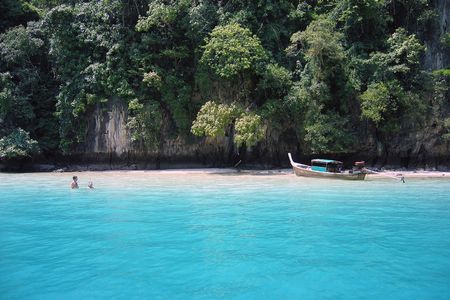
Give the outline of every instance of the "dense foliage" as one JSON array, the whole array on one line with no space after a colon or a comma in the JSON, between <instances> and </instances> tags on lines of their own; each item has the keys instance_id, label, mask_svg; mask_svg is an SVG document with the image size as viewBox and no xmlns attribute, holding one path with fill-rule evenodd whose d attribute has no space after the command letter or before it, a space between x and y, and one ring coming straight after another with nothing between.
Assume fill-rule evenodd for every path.
<instances>
[{"instance_id":1,"label":"dense foliage","mask_svg":"<svg viewBox=\"0 0 450 300\"><path fill-rule=\"evenodd\" d=\"M238 24L231 24L224 26L216 26L206 41L203 54L200 62L207 65L219 76L226 79L231 78L245 71L252 70L265 60L265 52L259 39L255 36L251 34L250 30L242 27Z\"/></svg>"},{"instance_id":2,"label":"dense foliage","mask_svg":"<svg viewBox=\"0 0 450 300\"><path fill-rule=\"evenodd\" d=\"M324 1L262 0L253 1L173 0L105 0L101 1L73 0L3 0L0 7L0 157L12 158L39 153L70 153L83 144L87 135L87 121L95 110L107 109L112 102L119 101L127 107L127 124L132 142L145 149L159 149L165 139L198 136L230 136L238 148L255 146L271 132L294 131L302 153L347 153L357 151L361 125L383 142L389 141L393 135L420 127L424 116L439 103L439 113L433 112L441 121L445 139L449 140L450 125L448 115L448 69L425 70L422 63L425 51L424 43L430 34L436 31L437 14L431 0L328 0ZM450 49L449 34L440 37L439 48Z\"/></svg>"},{"instance_id":3,"label":"dense foliage","mask_svg":"<svg viewBox=\"0 0 450 300\"><path fill-rule=\"evenodd\" d=\"M34 140L29 137L29 134L22 129L18 128L12 131L9 135L4 137L0 139L0 159L7 159L28 156L39 153L39 149L37 141Z\"/></svg>"}]
</instances>

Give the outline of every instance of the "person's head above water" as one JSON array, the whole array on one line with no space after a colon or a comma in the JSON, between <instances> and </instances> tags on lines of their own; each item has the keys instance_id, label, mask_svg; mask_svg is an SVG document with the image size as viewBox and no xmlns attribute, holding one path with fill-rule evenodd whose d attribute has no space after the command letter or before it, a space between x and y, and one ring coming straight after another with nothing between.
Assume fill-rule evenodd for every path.
<instances>
[{"instance_id":1,"label":"person's head above water","mask_svg":"<svg viewBox=\"0 0 450 300\"><path fill-rule=\"evenodd\" d=\"M78 178L77 176L73 176L73 182L71 184L71 188L73 189L78 188L78 184L77 182Z\"/></svg>"}]
</instances>

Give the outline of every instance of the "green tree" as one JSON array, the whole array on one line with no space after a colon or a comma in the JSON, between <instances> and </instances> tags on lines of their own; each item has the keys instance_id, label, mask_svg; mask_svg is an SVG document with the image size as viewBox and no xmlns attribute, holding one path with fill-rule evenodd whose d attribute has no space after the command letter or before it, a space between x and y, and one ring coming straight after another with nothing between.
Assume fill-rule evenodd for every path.
<instances>
[{"instance_id":1,"label":"green tree","mask_svg":"<svg viewBox=\"0 0 450 300\"><path fill-rule=\"evenodd\" d=\"M384 120L386 113L390 112L394 112L397 108L396 104L391 96L391 94L387 85L383 83L372 83L368 88L361 96L361 100L362 116L378 124Z\"/></svg>"},{"instance_id":2,"label":"green tree","mask_svg":"<svg viewBox=\"0 0 450 300\"><path fill-rule=\"evenodd\" d=\"M384 37L388 29L388 26L392 19L388 14L388 9L385 1L375 0L343 0L341 1L335 1L335 6L330 13L332 17L337 20L337 26L342 29L346 39L354 52L361 54L375 50L383 46Z\"/></svg>"},{"instance_id":3,"label":"green tree","mask_svg":"<svg viewBox=\"0 0 450 300\"><path fill-rule=\"evenodd\" d=\"M177 17L179 17L180 13L188 7L190 1L186 0L172 0L168 1L156 0L149 3L149 5L146 17L141 17L136 25L136 30L140 32L146 32L150 30L154 27L162 27L166 26L169 27L177 21Z\"/></svg>"},{"instance_id":4,"label":"green tree","mask_svg":"<svg viewBox=\"0 0 450 300\"><path fill-rule=\"evenodd\" d=\"M235 128L236 133L234 139L238 147L242 145L247 145L245 146L251 147L257 144L261 140L265 137L265 130L261 116L253 113L243 113L240 117L236 119Z\"/></svg>"},{"instance_id":5,"label":"green tree","mask_svg":"<svg viewBox=\"0 0 450 300\"><path fill-rule=\"evenodd\" d=\"M377 128L381 129L384 134L390 134L398 131L403 120L414 119L416 122L421 120L425 108L419 96L412 92L405 91L399 83L400 82L394 80L386 83L372 83L364 93L360 96L361 104L362 116L374 122Z\"/></svg>"},{"instance_id":6,"label":"green tree","mask_svg":"<svg viewBox=\"0 0 450 300\"><path fill-rule=\"evenodd\" d=\"M40 22L29 22L27 27L19 26L8 29L5 33L0 35L0 115L2 125L0 131L0 136L8 134L15 128L19 127L29 132L31 136L39 142L40 148L44 151L54 151L58 144L57 124L53 114L55 110L55 83L50 72L47 57L48 45Z\"/></svg>"},{"instance_id":7,"label":"green tree","mask_svg":"<svg viewBox=\"0 0 450 300\"><path fill-rule=\"evenodd\" d=\"M198 136L204 136L215 137L224 136L234 129L235 133L233 139L238 147L245 145L249 147L253 146L265 137L265 130L261 116L255 113L245 112L239 105L233 104L219 104L212 101L207 101L202 107L199 112L195 121L194 121L191 129L192 133Z\"/></svg>"},{"instance_id":8,"label":"green tree","mask_svg":"<svg viewBox=\"0 0 450 300\"><path fill-rule=\"evenodd\" d=\"M350 74L344 48L344 35L335 30L335 24L331 19L320 18L311 22L305 30L292 34L290 46L286 50L288 55L305 62L303 69L299 69L300 80L294 83L288 95L285 100L300 142L305 152L317 153L321 151L326 152L342 152L348 149L351 145L352 134L350 130L351 126L345 119L356 93L355 83L350 79ZM326 130L330 125L334 129Z\"/></svg>"},{"instance_id":9,"label":"green tree","mask_svg":"<svg viewBox=\"0 0 450 300\"><path fill-rule=\"evenodd\" d=\"M25 124L31 121L34 117L33 108L26 96L22 95L19 89L12 79L11 73L7 72L5 73L0 73L0 118L5 125L13 126L14 125Z\"/></svg>"},{"instance_id":10,"label":"green tree","mask_svg":"<svg viewBox=\"0 0 450 300\"><path fill-rule=\"evenodd\" d=\"M12 159L16 158L27 157L40 152L38 145L38 142L30 138L29 133L20 128L17 128L8 135L0 139L0 160L5 159Z\"/></svg>"},{"instance_id":11,"label":"green tree","mask_svg":"<svg viewBox=\"0 0 450 300\"><path fill-rule=\"evenodd\" d=\"M127 125L131 132L131 142L143 142L146 148L152 150L156 149L160 146L162 133L161 129L163 118L159 105L152 101L148 101L144 104L140 103L138 99L134 99L129 102L128 108L131 116L129 116Z\"/></svg>"},{"instance_id":12,"label":"green tree","mask_svg":"<svg viewBox=\"0 0 450 300\"><path fill-rule=\"evenodd\" d=\"M86 131L84 119L86 112L96 104L107 102L114 95L127 99L132 99L134 94L127 77L128 73L119 68L124 65L123 58L117 58L124 54L123 33L120 23L120 13L123 6L119 1L110 1L106 2L78 3L72 6L62 5L56 7L47 13L43 22L51 47L49 52L54 74L56 75L60 84L59 92L57 96L56 115L59 120L60 146L63 151L69 152L74 145L84 141Z\"/></svg>"},{"instance_id":13,"label":"green tree","mask_svg":"<svg viewBox=\"0 0 450 300\"><path fill-rule=\"evenodd\" d=\"M397 79L402 83L405 88L409 89L413 89L421 84L420 71L420 57L425 48L420 42L414 34L409 35L404 28L399 28L387 39L387 44L388 48L386 52L377 52L372 54L369 62L374 66L373 80L377 81Z\"/></svg>"},{"instance_id":14,"label":"green tree","mask_svg":"<svg viewBox=\"0 0 450 300\"><path fill-rule=\"evenodd\" d=\"M230 79L246 71L255 71L258 66L267 58L265 51L258 38L247 29L242 27L238 24L231 24L223 26L218 26L211 32L210 36L206 41L204 48L204 52L201 58L200 62L208 66L219 76L226 79Z\"/></svg>"},{"instance_id":15,"label":"green tree","mask_svg":"<svg viewBox=\"0 0 450 300\"><path fill-rule=\"evenodd\" d=\"M0 3L0 33L2 33L9 28L14 27L20 25L26 25L27 21L38 20L39 16L39 10L32 4L28 1L22 0L23 1L13 0L2 0Z\"/></svg>"},{"instance_id":16,"label":"green tree","mask_svg":"<svg viewBox=\"0 0 450 300\"><path fill-rule=\"evenodd\" d=\"M172 1L154 1L150 2L146 16L140 18L135 27L139 38L134 47L131 58L138 71L144 70L143 82L145 86L138 89L137 95L141 100L150 99L151 104L142 109L158 107L163 116L164 133L159 133L172 137L176 136L185 137L189 134L190 125L196 108L191 104L192 84L194 77L196 60L194 58L199 50L196 43L200 43L199 34L205 34L209 24L199 24L199 15L196 9L210 11L211 3L195 3L184 0L174 0ZM135 117L147 115L152 113L140 111ZM151 80L151 85L149 74L154 74ZM205 15L205 19L210 18Z\"/></svg>"},{"instance_id":17,"label":"green tree","mask_svg":"<svg viewBox=\"0 0 450 300\"><path fill-rule=\"evenodd\" d=\"M277 64L270 63L265 66L265 69L262 73L261 78L258 83L257 88L261 93L261 97L275 99L279 99L286 95L290 88L292 84L292 77L291 72L287 69Z\"/></svg>"},{"instance_id":18,"label":"green tree","mask_svg":"<svg viewBox=\"0 0 450 300\"><path fill-rule=\"evenodd\" d=\"M372 72L368 79L369 83L368 88L363 93L360 98L361 102L362 116L374 122L377 128L381 129L388 136L393 133L399 131L402 123L406 120L415 120L417 125L419 120L423 119L423 115L425 111L425 105L421 99L423 97L427 80L420 68L420 57L425 49L414 34L409 35L404 28L398 28L387 40L387 51L373 53L368 61L371 68Z\"/></svg>"},{"instance_id":19,"label":"green tree","mask_svg":"<svg viewBox=\"0 0 450 300\"><path fill-rule=\"evenodd\" d=\"M304 139L306 144L310 150L310 153L314 154L325 153L347 153L353 151L354 140L350 132L346 129L348 121L345 117L340 116L336 114L322 114L317 115L317 116L314 122L306 123L305 130L305 134Z\"/></svg>"},{"instance_id":20,"label":"green tree","mask_svg":"<svg viewBox=\"0 0 450 300\"><path fill-rule=\"evenodd\" d=\"M273 84L275 88L284 89L287 83L279 81L289 78L289 72L277 65L273 64L263 72L263 67L268 57L258 38L247 29L236 23L222 26L217 26L206 40L200 63L211 70L219 77L235 83L239 77L241 82L252 81L256 73L262 73L265 80L259 85L261 90L267 90L268 84ZM224 135L229 131L231 134L236 133L233 138L238 147L244 145L251 147L264 137L264 132L261 117L254 112L250 113L244 113L244 105L248 105L249 92L253 91L243 90L244 95L240 100L239 104L216 104L212 102L208 102L203 105L194 122L191 131L197 135L215 136Z\"/></svg>"},{"instance_id":21,"label":"green tree","mask_svg":"<svg viewBox=\"0 0 450 300\"><path fill-rule=\"evenodd\" d=\"M191 129L192 133L198 136L208 136L213 137L224 136L228 128L241 112L239 108L234 104L219 104L212 101L207 101L202 107L198 113L196 120L194 121Z\"/></svg>"},{"instance_id":22,"label":"green tree","mask_svg":"<svg viewBox=\"0 0 450 300\"><path fill-rule=\"evenodd\" d=\"M444 48L448 50L450 50L450 34L447 34L442 37L441 42L442 43ZM437 70L434 71L434 74L439 75L450 77L450 66L447 66L449 67L443 69Z\"/></svg>"},{"instance_id":23,"label":"green tree","mask_svg":"<svg viewBox=\"0 0 450 300\"><path fill-rule=\"evenodd\" d=\"M332 20L322 18L314 21L309 24L306 30L294 33L291 38L291 44L287 51L289 55L304 57L304 58L311 66L314 76L319 80L325 80L328 76L333 75L338 71L345 57L344 49L342 45L344 36L343 34L334 30L335 25Z\"/></svg>"}]
</instances>

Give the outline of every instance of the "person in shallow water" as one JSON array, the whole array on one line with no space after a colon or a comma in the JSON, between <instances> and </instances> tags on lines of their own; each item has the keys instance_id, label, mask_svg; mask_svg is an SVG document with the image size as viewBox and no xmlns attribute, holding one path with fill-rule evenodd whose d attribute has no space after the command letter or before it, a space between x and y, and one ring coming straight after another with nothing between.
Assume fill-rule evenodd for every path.
<instances>
[{"instance_id":1,"label":"person in shallow water","mask_svg":"<svg viewBox=\"0 0 450 300\"><path fill-rule=\"evenodd\" d=\"M91 181L89 181L88 186L89 189L94 189L93 182Z\"/></svg>"},{"instance_id":2,"label":"person in shallow water","mask_svg":"<svg viewBox=\"0 0 450 300\"><path fill-rule=\"evenodd\" d=\"M71 188L73 189L77 189L78 187L78 182L77 184L78 178L77 176L73 176L73 180L71 184Z\"/></svg>"}]
</instances>

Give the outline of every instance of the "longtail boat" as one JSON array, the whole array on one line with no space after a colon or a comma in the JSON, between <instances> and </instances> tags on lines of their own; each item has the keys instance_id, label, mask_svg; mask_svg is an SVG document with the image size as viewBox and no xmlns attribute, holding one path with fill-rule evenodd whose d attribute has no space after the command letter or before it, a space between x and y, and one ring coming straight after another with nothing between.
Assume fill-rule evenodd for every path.
<instances>
[{"instance_id":1,"label":"longtail boat","mask_svg":"<svg viewBox=\"0 0 450 300\"><path fill-rule=\"evenodd\" d=\"M339 161L326 159L315 159L311 160L311 165L307 165L294 162L292 158L291 153L288 153L289 160L293 168L294 172L297 176L310 177L328 178L332 178L350 180L364 180L367 173L365 171L364 162L356 162L352 170L347 170L345 171L342 169L343 163Z\"/></svg>"}]
</instances>

